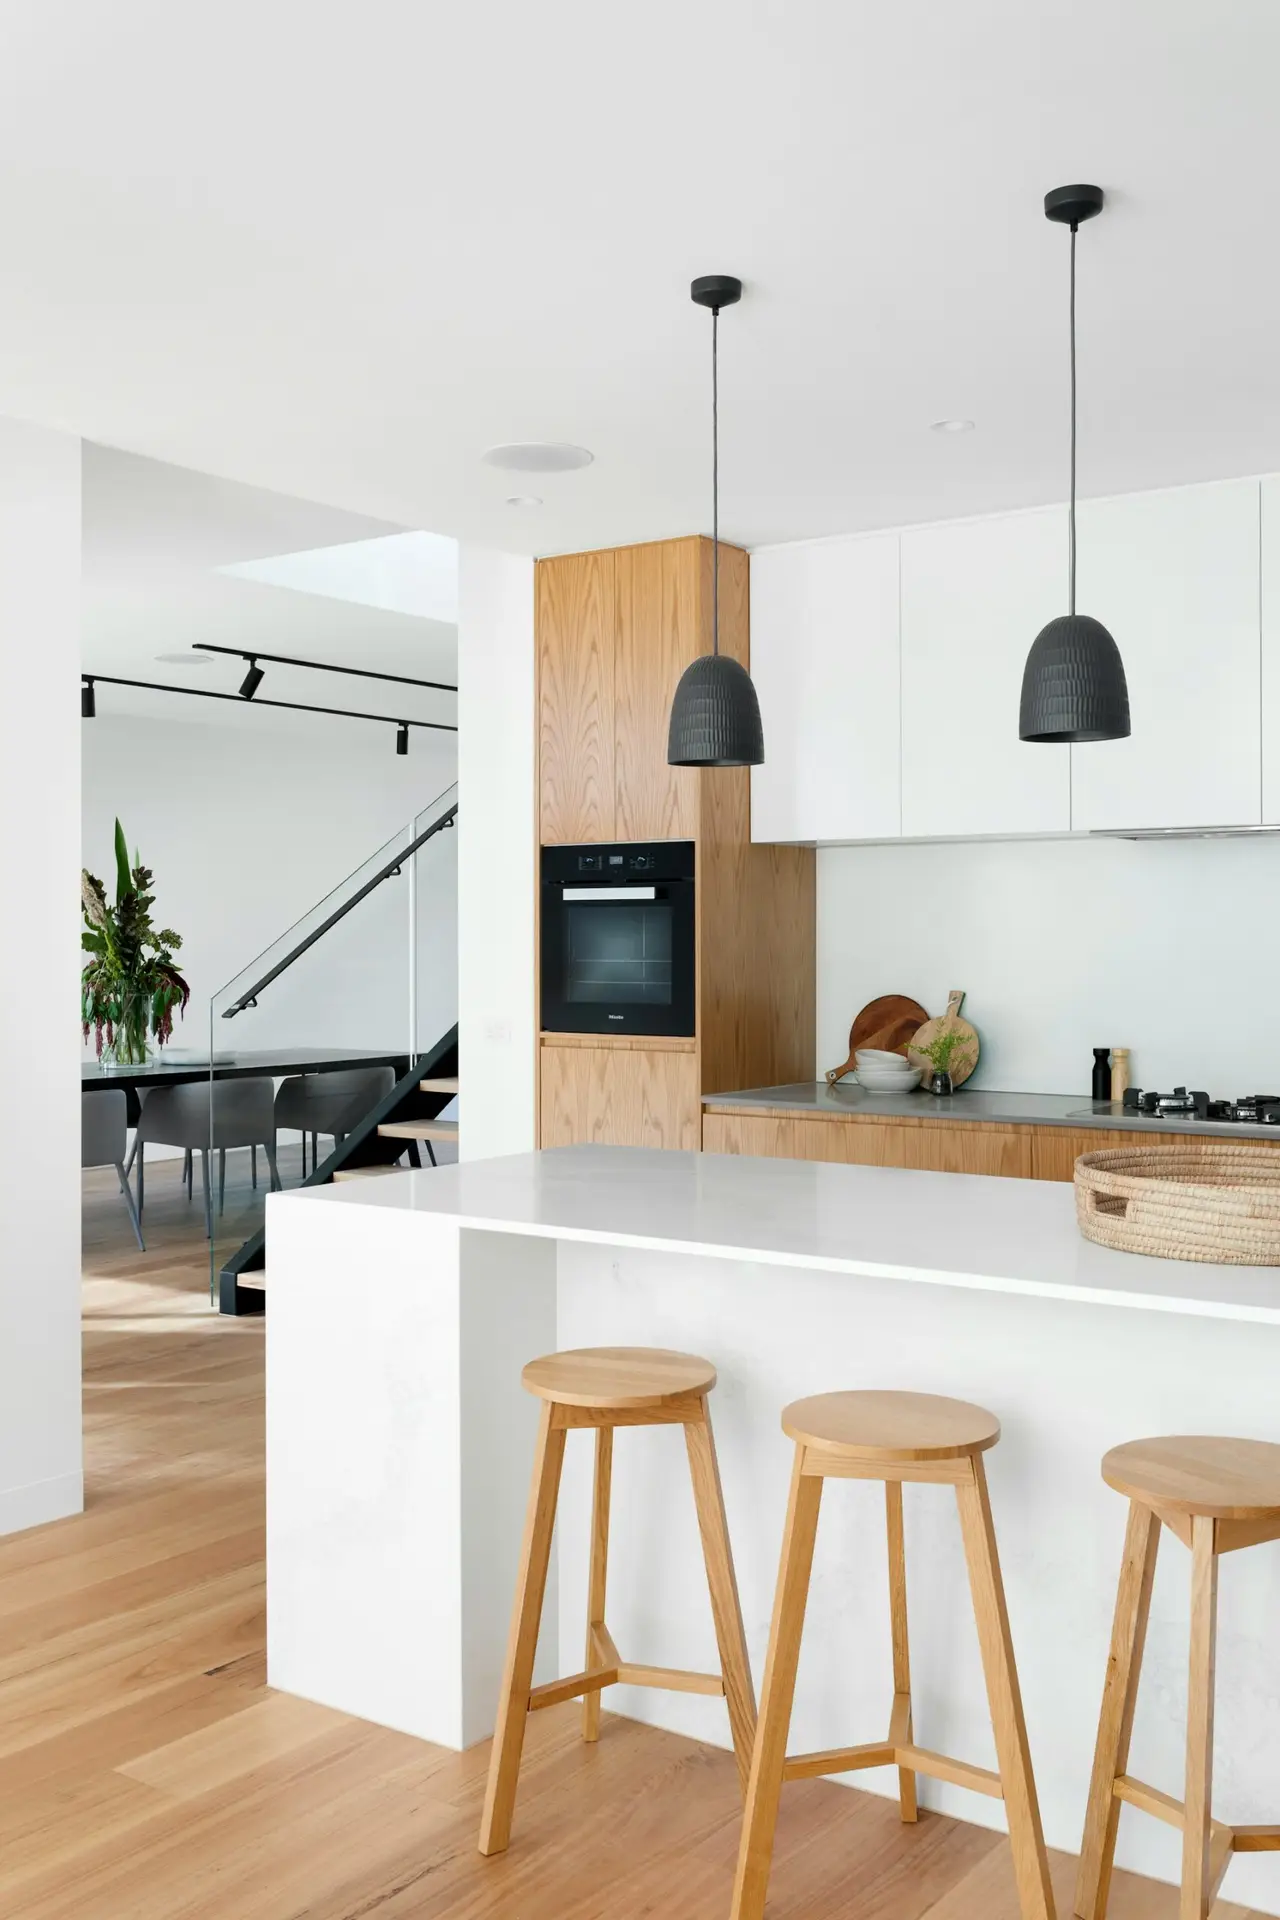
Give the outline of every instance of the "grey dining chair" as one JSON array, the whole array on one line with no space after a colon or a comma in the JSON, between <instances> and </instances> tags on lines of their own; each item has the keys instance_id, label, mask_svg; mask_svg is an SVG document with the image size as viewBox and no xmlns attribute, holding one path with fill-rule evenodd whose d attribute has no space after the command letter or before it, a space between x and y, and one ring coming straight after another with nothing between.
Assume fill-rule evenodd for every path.
<instances>
[{"instance_id":1,"label":"grey dining chair","mask_svg":"<svg viewBox=\"0 0 1280 1920\"><path fill-rule=\"evenodd\" d=\"M207 1238L212 1236L212 1212L209 1152L217 1149L221 1155L219 1205L221 1211L225 1193L225 1151L233 1148L262 1146L267 1157L273 1191L281 1188L275 1153L274 1082L268 1076L209 1081L202 1081L150 1088L143 1102L134 1145L137 1168L137 1208L140 1215L144 1205L145 1148L148 1143L178 1147L201 1155Z\"/></svg>"},{"instance_id":2,"label":"grey dining chair","mask_svg":"<svg viewBox=\"0 0 1280 1920\"><path fill-rule=\"evenodd\" d=\"M138 1212L128 1181L124 1164L127 1144L127 1099L123 1089L85 1091L81 1097L81 1119L82 1169L112 1166L116 1171L139 1249L146 1250Z\"/></svg>"},{"instance_id":3,"label":"grey dining chair","mask_svg":"<svg viewBox=\"0 0 1280 1920\"><path fill-rule=\"evenodd\" d=\"M306 1175L306 1136L311 1135L313 1171L318 1162L318 1135L332 1136L336 1145L395 1087L394 1069L387 1067L318 1072L284 1079L275 1097L275 1128L297 1129L303 1135L303 1171Z\"/></svg>"}]
</instances>

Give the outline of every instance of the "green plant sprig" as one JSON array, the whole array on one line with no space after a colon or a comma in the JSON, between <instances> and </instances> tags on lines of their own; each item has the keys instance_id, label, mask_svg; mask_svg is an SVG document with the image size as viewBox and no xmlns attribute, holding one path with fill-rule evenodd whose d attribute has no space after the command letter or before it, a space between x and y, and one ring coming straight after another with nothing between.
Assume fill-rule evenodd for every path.
<instances>
[{"instance_id":1,"label":"green plant sprig","mask_svg":"<svg viewBox=\"0 0 1280 1920\"><path fill-rule=\"evenodd\" d=\"M937 1072L952 1073L969 1063L969 1037L960 1027L944 1027L931 1042L913 1049L923 1055Z\"/></svg>"}]
</instances>

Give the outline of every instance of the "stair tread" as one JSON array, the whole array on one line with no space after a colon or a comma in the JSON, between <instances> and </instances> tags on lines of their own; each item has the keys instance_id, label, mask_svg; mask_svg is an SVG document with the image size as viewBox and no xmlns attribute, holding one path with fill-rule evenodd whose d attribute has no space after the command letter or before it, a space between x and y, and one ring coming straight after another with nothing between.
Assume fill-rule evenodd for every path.
<instances>
[{"instance_id":1,"label":"stair tread","mask_svg":"<svg viewBox=\"0 0 1280 1920\"><path fill-rule=\"evenodd\" d=\"M423 1091L457 1094L460 1090L458 1077L435 1077L423 1079L419 1084L419 1088Z\"/></svg>"},{"instance_id":2,"label":"stair tread","mask_svg":"<svg viewBox=\"0 0 1280 1920\"><path fill-rule=\"evenodd\" d=\"M395 1165L371 1165L371 1166L342 1169L336 1170L332 1177L334 1182L386 1175L403 1171Z\"/></svg>"},{"instance_id":3,"label":"stair tread","mask_svg":"<svg viewBox=\"0 0 1280 1920\"><path fill-rule=\"evenodd\" d=\"M413 1121L384 1123L378 1127L379 1135L387 1138L421 1140L457 1140L459 1130L457 1122L434 1119Z\"/></svg>"},{"instance_id":4,"label":"stair tread","mask_svg":"<svg viewBox=\"0 0 1280 1920\"><path fill-rule=\"evenodd\" d=\"M237 1276L237 1283L240 1288L258 1291L266 1291L266 1269L261 1269L242 1273Z\"/></svg>"}]
</instances>

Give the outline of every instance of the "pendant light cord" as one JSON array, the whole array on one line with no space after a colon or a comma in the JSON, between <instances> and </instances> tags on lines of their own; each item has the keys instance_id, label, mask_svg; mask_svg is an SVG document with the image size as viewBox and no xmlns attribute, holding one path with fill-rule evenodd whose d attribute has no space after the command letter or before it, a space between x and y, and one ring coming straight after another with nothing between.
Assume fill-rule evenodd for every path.
<instances>
[{"instance_id":1,"label":"pendant light cord","mask_svg":"<svg viewBox=\"0 0 1280 1920\"><path fill-rule=\"evenodd\" d=\"M712 398L713 456L713 655L718 656L719 646L718 614L719 601L718 538L718 327L719 307L712 308Z\"/></svg>"},{"instance_id":2,"label":"pendant light cord","mask_svg":"<svg viewBox=\"0 0 1280 1920\"><path fill-rule=\"evenodd\" d=\"M1072 222L1070 232L1069 356L1070 360L1070 492L1069 515L1069 614L1074 617L1076 610L1076 510L1077 412L1076 323L1076 250L1077 224Z\"/></svg>"}]
</instances>

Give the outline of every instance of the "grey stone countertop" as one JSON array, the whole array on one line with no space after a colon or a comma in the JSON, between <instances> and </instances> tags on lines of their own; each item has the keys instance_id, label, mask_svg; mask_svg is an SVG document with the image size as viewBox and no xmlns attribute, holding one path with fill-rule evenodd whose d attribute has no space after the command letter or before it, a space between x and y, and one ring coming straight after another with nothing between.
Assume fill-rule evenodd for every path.
<instances>
[{"instance_id":1,"label":"grey stone countertop","mask_svg":"<svg viewBox=\"0 0 1280 1920\"><path fill-rule=\"evenodd\" d=\"M949 1097L936 1097L922 1090L902 1094L867 1092L849 1080L829 1087L823 1080L702 1096L706 1109L784 1109L801 1114L830 1115L871 1119L935 1119L955 1123L1020 1124L1178 1133L1239 1139L1261 1138L1280 1142L1280 1128L1245 1123L1200 1121L1193 1118L1149 1117L1126 1113L1119 1103L1095 1103L1083 1095L1030 1093L962 1088Z\"/></svg>"}]
</instances>

